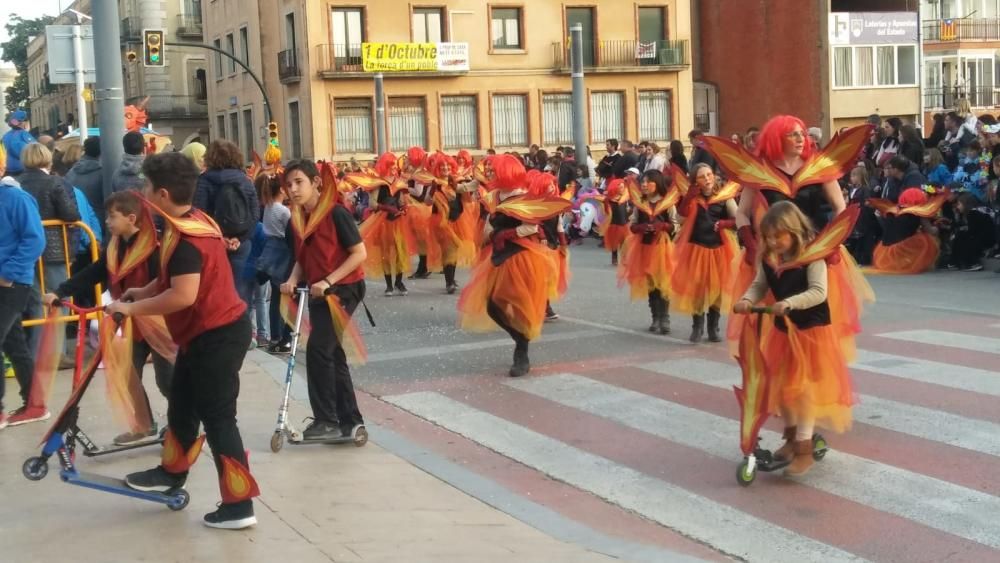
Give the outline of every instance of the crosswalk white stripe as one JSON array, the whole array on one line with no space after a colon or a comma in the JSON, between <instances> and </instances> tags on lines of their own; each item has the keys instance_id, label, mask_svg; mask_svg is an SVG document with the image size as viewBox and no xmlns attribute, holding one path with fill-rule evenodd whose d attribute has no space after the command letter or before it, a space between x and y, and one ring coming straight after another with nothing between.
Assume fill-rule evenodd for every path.
<instances>
[{"instance_id":1,"label":"crosswalk white stripe","mask_svg":"<svg viewBox=\"0 0 1000 563\"><path fill-rule=\"evenodd\" d=\"M884 353L858 349L857 358L852 367L871 372L983 394L995 396L1000 396L1000 373L987 370Z\"/></svg>"},{"instance_id":2,"label":"crosswalk white stripe","mask_svg":"<svg viewBox=\"0 0 1000 563\"><path fill-rule=\"evenodd\" d=\"M897 331L877 334L880 337L897 340L925 344L943 346L1000 355L1000 339L937 330L923 329L919 330Z\"/></svg>"},{"instance_id":3,"label":"crosswalk white stripe","mask_svg":"<svg viewBox=\"0 0 1000 563\"><path fill-rule=\"evenodd\" d=\"M433 392L418 392L382 398L387 401L510 458L673 529L704 542L726 553L752 561L795 562L862 561L858 557L829 545L811 539L728 506L697 495L682 488L574 447L506 420Z\"/></svg>"},{"instance_id":4,"label":"crosswalk white stripe","mask_svg":"<svg viewBox=\"0 0 1000 563\"><path fill-rule=\"evenodd\" d=\"M860 395L860 401L854 408L854 419L866 424L991 455L1000 457L1000 424L987 421L972 419L945 412L868 395ZM737 365L694 358L681 358L669 361L641 365L644 369L711 386L727 389L741 382L741 371Z\"/></svg>"},{"instance_id":5,"label":"crosswalk white stripe","mask_svg":"<svg viewBox=\"0 0 1000 563\"><path fill-rule=\"evenodd\" d=\"M894 514L942 531L996 548L1000 547L1000 537L995 530L996 514L1000 513L1000 498L940 480L842 452L835 452L813 468L803 481L810 486L890 514ZM700 450L717 457L735 459L740 457L738 447L739 425L737 421L576 375L557 375L507 383L512 386L555 402L615 421L631 428ZM781 438L777 433L766 431L761 434L774 444Z\"/></svg>"}]
</instances>

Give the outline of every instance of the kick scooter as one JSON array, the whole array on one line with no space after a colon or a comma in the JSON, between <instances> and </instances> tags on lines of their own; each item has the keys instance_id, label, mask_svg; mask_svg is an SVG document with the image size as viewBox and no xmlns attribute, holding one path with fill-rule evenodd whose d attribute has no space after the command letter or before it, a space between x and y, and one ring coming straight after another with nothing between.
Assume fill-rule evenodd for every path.
<instances>
[{"instance_id":1,"label":"kick scooter","mask_svg":"<svg viewBox=\"0 0 1000 563\"><path fill-rule=\"evenodd\" d=\"M41 443L42 447L41 455L28 458L22 465L22 473L28 480L37 481L44 479L49 472L48 459L56 454L60 464L60 477L62 481L72 485L163 504L172 510L177 511L184 509L188 504L190 499L189 493L181 487L165 492L145 492L132 489L122 480L86 472L79 471L75 464L74 445L77 441L79 404L91 382L102 359L102 355L99 349L83 369L81 382L75 388L66 404L45 435ZM118 314L113 320L119 326L122 320Z\"/></svg>"},{"instance_id":2,"label":"kick scooter","mask_svg":"<svg viewBox=\"0 0 1000 563\"><path fill-rule=\"evenodd\" d=\"M350 435L331 439L315 440L305 440L301 432L295 429L288 420L288 412L291 386L293 381L297 353L301 332L304 312L306 308L310 289L301 287L296 289L297 308L295 316L295 325L292 333L291 350L287 365L283 399L279 409L277 424L271 439L270 445L272 452L277 453L283 448L286 437L291 445L320 444L338 444L353 443L359 447L364 446L368 439L368 433L363 425L356 425L352 430Z\"/></svg>"},{"instance_id":3,"label":"kick scooter","mask_svg":"<svg viewBox=\"0 0 1000 563\"><path fill-rule=\"evenodd\" d=\"M763 315L772 313L771 307L752 307L749 313L757 315L756 326L752 327L749 322L744 328L741 335L738 361L743 372L742 388L734 387L738 402L741 408L741 446L744 456L736 473L737 483L745 487L753 483L758 472L772 472L782 469L791 464L791 459L775 458L772 451L761 447L759 433L768 416L766 401L770 379L766 372L760 345ZM828 451L828 444L822 435L814 433L812 438L813 446L813 458L817 461L821 461Z\"/></svg>"}]
</instances>

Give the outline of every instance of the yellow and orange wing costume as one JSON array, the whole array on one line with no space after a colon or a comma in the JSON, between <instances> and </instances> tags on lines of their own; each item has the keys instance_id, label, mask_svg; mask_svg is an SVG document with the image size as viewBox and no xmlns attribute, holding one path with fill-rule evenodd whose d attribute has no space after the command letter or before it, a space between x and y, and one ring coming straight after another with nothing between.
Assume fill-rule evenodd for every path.
<instances>
[{"instance_id":1,"label":"yellow and orange wing costume","mask_svg":"<svg viewBox=\"0 0 1000 563\"><path fill-rule=\"evenodd\" d=\"M653 210L647 202L645 202L637 185L628 182L627 187L627 191L634 207L638 210L649 216L653 216Z\"/></svg>"},{"instance_id":2,"label":"yellow and orange wing costume","mask_svg":"<svg viewBox=\"0 0 1000 563\"><path fill-rule=\"evenodd\" d=\"M730 181L725 184L716 194L710 197L707 203L710 205L721 203L730 199L737 197L742 189L742 187L739 183Z\"/></svg>"},{"instance_id":3,"label":"yellow and orange wing costume","mask_svg":"<svg viewBox=\"0 0 1000 563\"><path fill-rule=\"evenodd\" d=\"M571 203L559 197L547 196L543 197L529 196L522 196L509 198L498 204L494 211L499 212L527 223L536 224L555 217L571 208Z\"/></svg>"},{"instance_id":4,"label":"yellow and orange wing costume","mask_svg":"<svg viewBox=\"0 0 1000 563\"><path fill-rule=\"evenodd\" d=\"M740 445L744 455L750 455L754 452L759 431L768 418L768 400L770 381L766 369L757 334L757 324L761 321L754 315L743 315L745 323L741 331L737 359L742 371L742 388L734 386L734 392L741 410L740 423Z\"/></svg>"},{"instance_id":5,"label":"yellow and orange wing costume","mask_svg":"<svg viewBox=\"0 0 1000 563\"><path fill-rule=\"evenodd\" d=\"M655 208L652 209L651 217L659 215L665 212L678 204L682 196L678 190L671 190L664 198L657 202Z\"/></svg>"},{"instance_id":6,"label":"yellow and orange wing costume","mask_svg":"<svg viewBox=\"0 0 1000 563\"><path fill-rule=\"evenodd\" d=\"M247 172L248 177L252 180L256 179L257 175L263 170L263 164L261 158L255 150L252 150L252 163Z\"/></svg>"},{"instance_id":7,"label":"yellow and orange wing costume","mask_svg":"<svg viewBox=\"0 0 1000 563\"><path fill-rule=\"evenodd\" d=\"M676 164L672 163L670 168L675 188L680 191L681 195L686 195L690 187L690 182L687 174Z\"/></svg>"},{"instance_id":8,"label":"yellow and orange wing costume","mask_svg":"<svg viewBox=\"0 0 1000 563\"><path fill-rule=\"evenodd\" d=\"M827 225L803 250L797 259L778 265L771 264L778 272L803 266L812 262L823 259L838 251L845 240L849 237L860 214L860 207L855 204L848 207L831 221Z\"/></svg>"},{"instance_id":9,"label":"yellow and orange wing costume","mask_svg":"<svg viewBox=\"0 0 1000 563\"><path fill-rule=\"evenodd\" d=\"M712 136L705 136L701 138L704 148L711 153L728 177L746 186L777 191L790 198L793 196L792 185L787 176L769 162L752 154L744 147L729 140Z\"/></svg>"},{"instance_id":10,"label":"yellow and orange wing costume","mask_svg":"<svg viewBox=\"0 0 1000 563\"><path fill-rule=\"evenodd\" d=\"M923 218L932 218L936 216L948 198L948 193L942 193L931 198L925 203L907 207L901 207L887 199L875 198L871 198L867 200L869 205L884 215L892 215L899 216L908 214Z\"/></svg>"},{"instance_id":11,"label":"yellow and orange wing costume","mask_svg":"<svg viewBox=\"0 0 1000 563\"><path fill-rule=\"evenodd\" d=\"M801 187L812 184L819 184L840 179L848 171L848 167L852 165L870 137L873 126L866 124L853 127L835 135L831 142L821 150L814 153L798 171L792 179L792 196Z\"/></svg>"}]
</instances>

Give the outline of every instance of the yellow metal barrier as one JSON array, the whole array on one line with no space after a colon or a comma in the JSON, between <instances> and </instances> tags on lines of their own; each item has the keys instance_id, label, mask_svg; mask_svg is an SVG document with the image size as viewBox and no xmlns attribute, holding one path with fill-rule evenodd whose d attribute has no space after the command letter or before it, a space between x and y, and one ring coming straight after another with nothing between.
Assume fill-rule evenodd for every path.
<instances>
[{"instance_id":1,"label":"yellow metal barrier","mask_svg":"<svg viewBox=\"0 0 1000 563\"><path fill-rule=\"evenodd\" d=\"M97 238L88 225L81 221L65 222L58 220L43 220L42 224L44 228L60 227L61 231L64 249L64 257L67 273L72 276L72 260L70 252L68 228L79 228L90 237L90 252L92 261L96 262L99 258L100 248ZM35 326L51 322L61 322L78 321L78 315L63 315L54 318L24 319L21 326L28 327ZM47 292L45 285L43 260L39 259L37 272L42 296ZM95 288L96 303L100 303L103 292L102 285L98 284ZM88 314L86 318L99 318L101 313Z\"/></svg>"}]
</instances>

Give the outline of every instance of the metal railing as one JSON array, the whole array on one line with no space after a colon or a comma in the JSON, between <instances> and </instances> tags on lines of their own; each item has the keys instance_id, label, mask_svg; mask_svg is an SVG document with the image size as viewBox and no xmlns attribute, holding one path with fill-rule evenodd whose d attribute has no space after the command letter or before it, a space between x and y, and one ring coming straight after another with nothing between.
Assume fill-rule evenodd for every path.
<instances>
[{"instance_id":1,"label":"metal railing","mask_svg":"<svg viewBox=\"0 0 1000 563\"><path fill-rule=\"evenodd\" d=\"M929 110L952 110L957 108L959 99L964 96L968 98L970 105L974 108L993 108L1000 107L1000 87L985 86L972 88L960 87L940 87L924 89L924 106Z\"/></svg>"},{"instance_id":2,"label":"metal railing","mask_svg":"<svg viewBox=\"0 0 1000 563\"><path fill-rule=\"evenodd\" d=\"M203 35L203 23L201 13L189 13L187 14L181 14L177 16L177 35L184 37L199 37Z\"/></svg>"},{"instance_id":3,"label":"metal railing","mask_svg":"<svg viewBox=\"0 0 1000 563\"><path fill-rule=\"evenodd\" d=\"M173 95L163 96L157 95L150 97L146 107L150 118L207 117L208 113L206 98L196 95Z\"/></svg>"},{"instance_id":4,"label":"metal railing","mask_svg":"<svg viewBox=\"0 0 1000 563\"><path fill-rule=\"evenodd\" d=\"M661 67L682 67L691 64L687 40L659 41L615 40L600 41L584 40L583 45L584 68L631 68L652 66ZM570 41L552 43L553 68L566 71L570 65Z\"/></svg>"},{"instance_id":5,"label":"metal railing","mask_svg":"<svg viewBox=\"0 0 1000 563\"><path fill-rule=\"evenodd\" d=\"M362 72L362 44L325 44L316 46L316 54L315 63L318 72Z\"/></svg>"},{"instance_id":6,"label":"metal railing","mask_svg":"<svg viewBox=\"0 0 1000 563\"><path fill-rule=\"evenodd\" d=\"M277 56L278 60L278 71L280 80L299 79L301 74L298 63L298 55L296 49L290 49L278 52Z\"/></svg>"},{"instance_id":7,"label":"metal railing","mask_svg":"<svg viewBox=\"0 0 1000 563\"><path fill-rule=\"evenodd\" d=\"M923 36L925 41L941 42L970 40L981 41L1000 41L1000 18L965 18L961 19L929 20L923 22Z\"/></svg>"}]
</instances>

